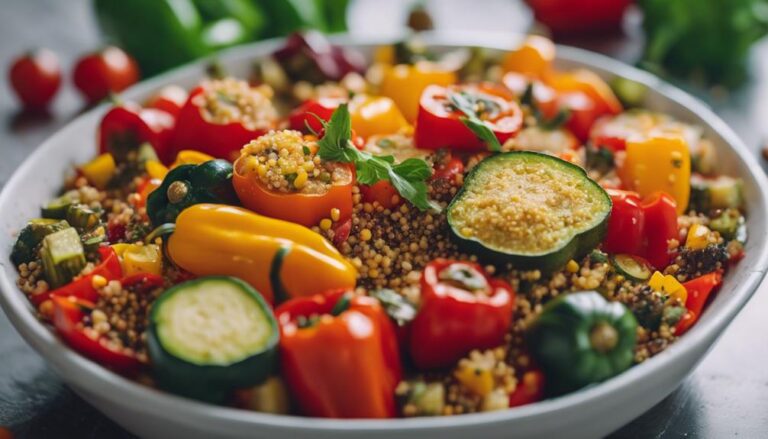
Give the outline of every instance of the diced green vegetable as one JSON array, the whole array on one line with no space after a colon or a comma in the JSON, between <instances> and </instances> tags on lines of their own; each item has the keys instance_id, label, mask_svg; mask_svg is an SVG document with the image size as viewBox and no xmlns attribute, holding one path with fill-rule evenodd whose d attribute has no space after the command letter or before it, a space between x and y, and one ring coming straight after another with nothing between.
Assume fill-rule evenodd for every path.
<instances>
[{"instance_id":1,"label":"diced green vegetable","mask_svg":"<svg viewBox=\"0 0 768 439\"><path fill-rule=\"evenodd\" d=\"M647 262L641 258L625 254L618 254L611 257L613 265L618 273L623 275L630 280L639 281L644 281L650 278L652 274L651 268Z\"/></svg>"},{"instance_id":2,"label":"diced green vegetable","mask_svg":"<svg viewBox=\"0 0 768 439\"><path fill-rule=\"evenodd\" d=\"M710 229L719 232L722 237L727 240L736 239L740 227L744 224L744 218L738 210L733 208L723 210L718 216L711 220L709 225Z\"/></svg>"},{"instance_id":3,"label":"diced green vegetable","mask_svg":"<svg viewBox=\"0 0 768 439\"><path fill-rule=\"evenodd\" d=\"M100 224L100 214L92 209L88 206L83 204L73 204L68 207L66 214L66 219L69 224L81 232L93 229L95 227Z\"/></svg>"},{"instance_id":4,"label":"diced green vegetable","mask_svg":"<svg viewBox=\"0 0 768 439\"><path fill-rule=\"evenodd\" d=\"M621 77L615 77L610 83L610 85L616 95L626 107L638 107L642 105L644 101L648 91L646 86L633 80Z\"/></svg>"},{"instance_id":5,"label":"diced green vegetable","mask_svg":"<svg viewBox=\"0 0 768 439\"><path fill-rule=\"evenodd\" d=\"M75 229L70 227L47 235L43 238L41 252L40 251L45 277L49 284L54 288L60 287L71 281L73 277L79 274L86 264L85 253L79 235Z\"/></svg>"},{"instance_id":6,"label":"diced green vegetable","mask_svg":"<svg viewBox=\"0 0 768 439\"><path fill-rule=\"evenodd\" d=\"M12 262L17 265L24 263L28 263L36 259L38 248L45 236L69 227L67 221L51 219L40 218L38 219L33 219L21 230L13 247L11 255Z\"/></svg>"},{"instance_id":7,"label":"diced green vegetable","mask_svg":"<svg viewBox=\"0 0 768 439\"><path fill-rule=\"evenodd\" d=\"M51 201L45 206L42 209L41 213L43 218L54 219L65 219L69 208L73 203L73 199L70 195L65 194Z\"/></svg>"},{"instance_id":8,"label":"diced green vegetable","mask_svg":"<svg viewBox=\"0 0 768 439\"><path fill-rule=\"evenodd\" d=\"M158 298L151 308L148 336L148 348L155 377L160 386L181 395L210 402L223 402L229 392L236 388L250 387L263 382L273 372L276 363L279 332L274 314L261 295L245 282L232 277L213 276L201 278L174 286ZM190 326L188 316L195 316L195 324Z\"/></svg>"},{"instance_id":9,"label":"diced green vegetable","mask_svg":"<svg viewBox=\"0 0 768 439\"><path fill-rule=\"evenodd\" d=\"M743 204L742 188L743 184L743 180L723 175L710 179L695 175L691 177L691 192L689 208L701 212L707 212L714 209L741 208Z\"/></svg>"},{"instance_id":10,"label":"diced green vegetable","mask_svg":"<svg viewBox=\"0 0 768 439\"><path fill-rule=\"evenodd\" d=\"M84 250L88 253L96 251L102 243L107 241L107 237L105 228L100 225L86 232L81 235L81 240L84 246Z\"/></svg>"},{"instance_id":11,"label":"diced green vegetable","mask_svg":"<svg viewBox=\"0 0 768 439\"><path fill-rule=\"evenodd\" d=\"M434 382L428 383L422 380L409 381L409 390L405 399L406 404L412 404L416 409L416 414L422 416L436 416L442 414L445 403L445 389L443 383L439 382Z\"/></svg>"}]
</instances>

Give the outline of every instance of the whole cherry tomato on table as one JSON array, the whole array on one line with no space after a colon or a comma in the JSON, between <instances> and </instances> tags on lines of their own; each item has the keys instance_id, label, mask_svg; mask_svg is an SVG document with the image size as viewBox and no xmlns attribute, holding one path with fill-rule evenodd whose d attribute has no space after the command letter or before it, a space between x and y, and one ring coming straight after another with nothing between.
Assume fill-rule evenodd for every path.
<instances>
[{"instance_id":1,"label":"whole cherry tomato on table","mask_svg":"<svg viewBox=\"0 0 768 439\"><path fill-rule=\"evenodd\" d=\"M138 67L135 61L121 49L113 46L109 46L102 50L85 56L78 61L75 67L73 77L75 85L81 92L89 103L94 103L108 96L110 92L119 92L136 83L140 78Z\"/></svg>"},{"instance_id":2,"label":"whole cherry tomato on table","mask_svg":"<svg viewBox=\"0 0 768 439\"><path fill-rule=\"evenodd\" d=\"M593 34L620 31L625 11L632 2L631 0L525 0L531 8L537 21L548 27L553 34L558 35Z\"/></svg>"},{"instance_id":3,"label":"whole cherry tomato on table","mask_svg":"<svg viewBox=\"0 0 768 439\"><path fill-rule=\"evenodd\" d=\"M46 107L54 97L59 88L61 81L61 73L58 58L52 51L45 49L39 49L27 53L13 62L9 74L9 78L13 89L19 99L26 108L39 109Z\"/></svg>"}]
</instances>

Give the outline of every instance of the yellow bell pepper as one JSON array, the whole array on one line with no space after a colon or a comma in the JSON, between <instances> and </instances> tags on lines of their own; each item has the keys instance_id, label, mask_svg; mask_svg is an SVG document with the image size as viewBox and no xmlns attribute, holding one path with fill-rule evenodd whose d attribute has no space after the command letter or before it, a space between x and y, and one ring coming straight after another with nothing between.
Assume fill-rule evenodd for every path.
<instances>
[{"instance_id":1,"label":"yellow bell pepper","mask_svg":"<svg viewBox=\"0 0 768 439\"><path fill-rule=\"evenodd\" d=\"M454 71L447 70L433 63L427 62L421 62L411 65L383 66L383 76L380 88L380 94L392 99L399 108L407 121L411 122L415 121L418 112L420 97L425 88L430 85L438 85L447 86L457 82L457 77Z\"/></svg>"},{"instance_id":2,"label":"yellow bell pepper","mask_svg":"<svg viewBox=\"0 0 768 439\"><path fill-rule=\"evenodd\" d=\"M686 238L685 247L696 250L704 249L709 244L710 230L708 227L701 224L694 224L689 228L688 233Z\"/></svg>"},{"instance_id":3,"label":"yellow bell pepper","mask_svg":"<svg viewBox=\"0 0 768 439\"><path fill-rule=\"evenodd\" d=\"M196 275L226 275L238 277L249 283L270 302L283 300L290 297L307 296L338 288L353 288L356 283L357 272L353 266L322 236L300 225L259 215L245 209L226 205L198 204L183 210L176 220L175 230L168 240L168 254L175 264Z\"/></svg>"},{"instance_id":4,"label":"yellow bell pepper","mask_svg":"<svg viewBox=\"0 0 768 439\"><path fill-rule=\"evenodd\" d=\"M87 163L81 166L80 170L87 180L95 187L99 189L104 189L115 174L116 166L113 156L109 153L104 153Z\"/></svg>"},{"instance_id":5,"label":"yellow bell pepper","mask_svg":"<svg viewBox=\"0 0 768 439\"><path fill-rule=\"evenodd\" d=\"M160 162L156 160L147 160L145 164L145 168L150 178L163 180L169 171L169 169Z\"/></svg>"},{"instance_id":6,"label":"yellow bell pepper","mask_svg":"<svg viewBox=\"0 0 768 439\"><path fill-rule=\"evenodd\" d=\"M159 246L154 244L143 245L121 243L112 245L112 246L120 260L124 275L128 276L141 273L146 273L158 275L162 275L162 252Z\"/></svg>"},{"instance_id":7,"label":"yellow bell pepper","mask_svg":"<svg viewBox=\"0 0 768 439\"><path fill-rule=\"evenodd\" d=\"M378 97L358 94L350 102L349 107L351 119L351 124L356 133L366 139L375 135L383 135L396 133L409 126L409 125L402 113L393 100L387 97Z\"/></svg>"},{"instance_id":8,"label":"yellow bell pepper","mask_svg":"<svg viewBox=\"0 0 768 439\"><path fill-rule=\"evenodd\" d=\"M665 275L658 271L655 271L648 282L648 286L653 290L665 294L669 297L678 299L681 303L685 304L687 297L687 290L673 275Z\"/></svg>"},{"instance_id":9,"label":"yellow bell pepper","mask_svg":"<svg viewBox=\"0 0 768 439\"><path fill-rule=\"evenodd\" d=\"M173 169L183 164L199 164L216 159L208 154L203 153L199 151L191 150L181 150L177 155L175 160L169 169Z\"/></svg>"},{"instance_id":10,"label":"yellow bell pepper","mask_svg":"<svg viewBox=\"0 0 768 439\"><path fill-rule=\"evenodd\" d=\"M691 166L690 153L686 142L680 137L656 137L648 139L627 142L625 159L619 172L623 185L626 189L638 192L642 198L658 191L666 192L676 200L678 214L684 213L688 205L690 193L690 184Z\"/></svg>"},{"instance_id":11,"label":"yellow bell pepper","mask_svg":"<svg viewBox=\"0 0 768 439\"><path fill-rule=\"evenodd\" d=\"M521 46L515 50L507 53L504 57L501 64L504 71L512 71L540 78L550 71L555 57L556 51L554 43L550 40L540 36L532 35L527 37Z\"/></svg>"}]
</instances>

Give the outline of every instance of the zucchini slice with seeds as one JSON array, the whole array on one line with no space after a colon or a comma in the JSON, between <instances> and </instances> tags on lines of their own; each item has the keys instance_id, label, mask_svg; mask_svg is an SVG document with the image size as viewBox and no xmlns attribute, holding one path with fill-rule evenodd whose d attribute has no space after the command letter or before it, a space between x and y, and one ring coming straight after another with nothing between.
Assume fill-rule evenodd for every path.
<instances>
[{"instance_id":1,"label":"zucchini slice with seeds","mask_svg":"<svg viewBox=\"0 0 768 439\"><path fill-rule=\"evenodd\" d=\"M239 279L225 276L211 276L197 279L174 286L161 295L153 305L150 314L148 337L148 349L155 377L160 386L181 395L205 401L218 403L223 402L233 389L254 386L266 380L273 371L276 363L279 332L274 314L261 295L249 285Z\"/></svg>"},{"instance_id":2,"label":"zucchini slice with seeds","mask_svg":"<svg viewBox=\"0 0 768 439\"><path fill-rule=\"evenodd\" d=\"M46 279L53 288L57 288L71 281L73 277L79 274L86 264L85 253L80 237L74 228L69 227L62 230L49 234L43 238L40 253L44 272Z\"/></svg>"},{"instance_id":3,"label":"zucchini slice with seeds","mask_svg":"<svg viewBox=\"0 0 768 439\"><path fill-rule=\"evenodd\" d=\"M638 281L644 281L649 279L652 274L652 270L649 264L644 259L626 254L618 254L612 256L611 260L616 271L620 274L631 280Z\"/></svg>"},{"instance_id":4,"label":"zucchini slice with seeds","mask_svg":"<svg viewBox=\"0 0 768 439\"><path fill-rule=\"evenodd\" d=\"M605 190L587 176L586 172L578 166L549 155L527 151L501 153L487 158L476 166L465 179L464 185L447 208L447 220L454 237L465 250L493 263L502 264L510 263L519 268L538 268L546 272L561 268L571 259L578 260L596 247L603 239L612 205L611 200Z\"/></svg>"}]
</instances>

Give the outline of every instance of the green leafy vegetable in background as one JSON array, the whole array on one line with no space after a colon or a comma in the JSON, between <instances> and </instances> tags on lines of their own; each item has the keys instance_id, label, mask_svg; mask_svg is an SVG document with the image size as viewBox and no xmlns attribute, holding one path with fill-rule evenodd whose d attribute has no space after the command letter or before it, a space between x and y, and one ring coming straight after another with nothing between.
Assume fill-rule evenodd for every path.
<instances>
[{"instance_id":1,"label":"green leafy vegetable in background","mask_svg":"<svg viewBox=\"0 0 768 439\"><path fill-rule=\"evenodd\" d=\"M357 181L362 184L371 185L382 180L390 181L400 195L422 210L432 209L440 211L440 206L428 199L426 181L431 176L432 171L428 163L421 159L410 158L400 163L395 163L395 159L392 155L382 156L375 156L367 152L359 150L350 144L351 126L350 115L346 104L341 104L333 113L329 122L324 123L324 136L319 142L319 156L324 160L345 163L351 163L355 164Z\"/></svg>"},{"instance_id":2,"label":"green leafy vegetable in background","mask_svg":"<svg viewBox=\"0 0 768 439\"><path fill-rule=\"evenodd\" d=\"M209 54L218 49L260 39L284 35L301 29L317 29L324 32L338 32L346 30L346 10L349 0L94 0L93 5L99 25L108 39L130 53L138 62L145 77Z\"/></svg>"},{"instance_id":3,"label":"green leafy vegetable in background","mask_svg":"<svg viewBox=\"0 0 768 439\"><path fill-rule=\"evenodd\" d=\"M647 38L643 67L656 72L666 71L678 76L700 78L710 83L719 83L729 86L735 86L744 79L746 71L745 64L751 45L768 32L768 2L764 0L637 0L644 14L644 26Z\"/></svg>"}]
</instances>

